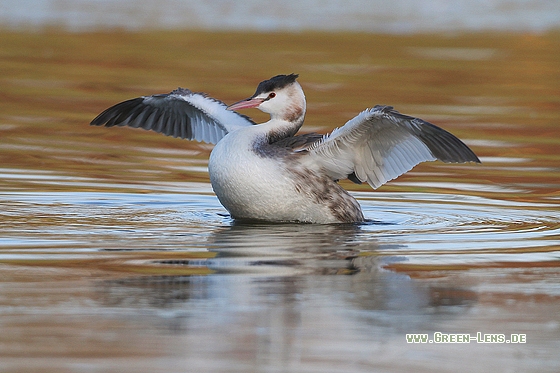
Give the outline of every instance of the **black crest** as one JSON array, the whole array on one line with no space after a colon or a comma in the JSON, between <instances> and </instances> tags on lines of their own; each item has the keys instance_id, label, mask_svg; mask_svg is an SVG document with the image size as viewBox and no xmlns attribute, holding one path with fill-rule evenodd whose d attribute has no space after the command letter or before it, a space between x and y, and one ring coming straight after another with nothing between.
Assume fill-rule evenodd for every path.
<instances>
[{"instance_id":1,"label":"black crest","mask_svg":"<svg viewBox=\"0 0 560 373\"><path fill-rule=\"evenodd\" d=\"M297 78L298 78L298 74L292 74L286 75L278 75L271 78L260 83L259 84L253 97L254 97L264 92L270 92L277 89L280 89L290 84L294 83Z\"/></svg>"}]
</instances>

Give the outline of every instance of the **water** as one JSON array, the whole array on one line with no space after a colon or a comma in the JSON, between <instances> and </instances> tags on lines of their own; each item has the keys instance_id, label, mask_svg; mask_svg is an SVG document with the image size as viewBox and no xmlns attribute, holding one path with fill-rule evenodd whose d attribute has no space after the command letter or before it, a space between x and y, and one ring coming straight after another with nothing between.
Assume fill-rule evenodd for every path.
<instances>
[{"instance_id":1,"label":"water","mask_svg":"<svg viewBox=\"0 0 560 373\"><path fill-rule=\"evenodd\" d=\"M2 99L0 103L0 370L4 372L246 372L497 371L556 372L560 364L559 267L560 228L559 191L559 34L491 34L388 36L357 34L233 34L190 32L127 33L3 33L0 37ZM86 124L107 105L138 95L169 91L178 85L205 91L230 103L252 94L256 83L275 74L298 71L309 102L307 131L327 131L342 124L365 107L381 103L437 123L464 139L481 157L482 165L425 164L374 192L367 187L344 183L359 200L369 221L359 225L235 224L213 195L205 169L211 147L138 130L93 128ZM435 333L526 334L527 343L407 344L406 333L427 333L432 340ZM250 112L259 121L265 116Z\"/></svg>"},{"instance_id":2,"label":"water","mask_svg":"<svg viewBox=\"0 0 560 373\"><path fill-rule=\"evenodd\" d=\"M458 0L451 2L427 0L398 0L390 1L354 0L350 1L336 0L321 4L313 0L286 1L280 2L268 1L265 6L261 0L232 1L162 0L106 0L102 1L90 0L30 0L24 1L4 0L0 5L0 24L13 28L41 28L54 26L77 31L105 29L109 28L134 30L157 29L251 30L258 31L296 31L309 30L399 33L473 31L481 30L542 32L560 27L560 6L555 0L486 0L482 1Z\"/></svg>"}]
</instances>

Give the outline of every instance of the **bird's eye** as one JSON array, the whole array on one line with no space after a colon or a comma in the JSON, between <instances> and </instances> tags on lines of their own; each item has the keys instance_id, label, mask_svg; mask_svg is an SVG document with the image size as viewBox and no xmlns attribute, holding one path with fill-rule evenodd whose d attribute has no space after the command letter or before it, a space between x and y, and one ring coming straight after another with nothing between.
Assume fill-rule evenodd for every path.
<instances>
[{"instance_id":1,"label":"bird's eye","mask_svg":"<svg viewBox=\"0 0 560 373\"><path fill-rule=\"evenodd\" d=\"M269 92L268 99L271 99L275 97L277 95L273 92L271 92L270 94Z\"/></svg>"}]
</instances>

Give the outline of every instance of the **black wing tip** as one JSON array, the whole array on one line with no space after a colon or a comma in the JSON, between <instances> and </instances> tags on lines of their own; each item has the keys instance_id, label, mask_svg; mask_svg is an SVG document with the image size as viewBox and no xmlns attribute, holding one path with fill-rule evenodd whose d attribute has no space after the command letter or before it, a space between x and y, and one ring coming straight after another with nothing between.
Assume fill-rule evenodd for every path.
<instances>
[{"instance_id":1,"label":"black wing tip","mask_svg":"<svg viewBox=\"0 0 560 373\"><path fill-rule=\"evenodd\" d=\"M482 163L478 157L473 153L475 152L470 151L470 154L454 154L450 157L438 157L439 160L445 163L478 163L478 164ZM466 149L470 150L468 147Z\"/></svg>"},{"instance_id":2,"label":"black wing tip","mask_svg":"<svg viewBox=\"0 0 560 373\"><path fill-rule=\"evenodd\" d=\"M90 123L90 125L111 127L116 125L120 122L119 117L123 114L127 114L131 108L136 107L144 101L145 97L138 97L136 98L130 99L116 104L106 109L93 119Z\"/></svg>"},{"instance_id":3,"label":"black wing tip","mask_svg":"<svg viewBox=\"0 0 560 373\"><path fill-rule=\"evenodd\" d=\"M469 163L467 162L481 163L477 155L461 140L449 132L428 122L422 121L420 132L418 136L428 147L433 154L437 159L446 163Z\"/></svg>"},{"instance_id":4,"label":"black wing tip","mask_svg":"<svg viewBox=\"0 0 560 373\"><path fill-rule=\"evenodd\" d=\"M95 126L100 126L107 125L108 120L110 119L108 115L108 110L112 108L113 107L110 108L105 110L95 117L90 123L90 125Z\"/></svg>"},{"instance_id":5,"label":"black wing tip","mask_svg":"<svg viewBox=\"0 0 560 373\"><path fill-rule=\"evenodd\" d=\"M105 123L103 122L99 119L99 115L93 119L90 123L91 126L101 126Z\"/></svg>"},{"instance_id":6,"label":"black wing tip","mask_svg":"<svg viewBox=\"0 0 560 373\"><path fill-rule=\"evenodd\" d=\"M90 125L95 126L104 126L102 125L108 126L107 122L110 118L109 119L108 111L114 107L110 107L102 112L93 119L90 123Z\"/></svg>"},{"instance_id":7,"label":"black wing tip","mask_svg":"<svg viewBox=\"0 0 560 373\"><path fill-rule=\"evenodd\" d=\"M127 112L131 109L143 103L151 98L164 98L173 95L183 96L192 95L194 92L186 88L179 87L169 93L156 94L149 96L142 96L126 100L116 104L106 109L102 112L90 122L90 125L99 126L104 126L111 127L119 124L117 120L116 120L120 114ZM205 96L207 95L203 93L198 93Z\"/></svg>"},{"instance_id":8,"label":"black wing tip","mask_svg":"<svg viewBox=\"0 0 560 373\"><path fill-rule=\"evenodd\" d=\"M478 164L482 163L479 158L466 144L462 143L464 145L466 153L463 161L459 162L460 163L478 163Z\"/></svg>"},{"instance_id":9,"label":"black wing tip","mask_svg":"<svg viewBox=\"0 0 560 373\"><path fill-rule=\"evenodd\" d=\"M448 131L431 123L415 117L400 113L391 106L385 105L377 105L372 109L383 114L388 114L402 120L409 121L417 137L423 141L437 159L446 163L469 163L467 162L482 163L478 157L464 142Z\"/></svg>"}]
</instances>

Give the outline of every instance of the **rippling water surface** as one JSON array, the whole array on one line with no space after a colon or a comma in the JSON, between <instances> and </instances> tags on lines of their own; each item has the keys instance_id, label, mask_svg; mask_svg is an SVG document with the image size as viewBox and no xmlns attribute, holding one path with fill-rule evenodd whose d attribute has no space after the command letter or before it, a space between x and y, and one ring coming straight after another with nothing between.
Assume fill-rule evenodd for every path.
<instances>
[{"instance_id":1,"label":"rippling water surface","mask_svg":"<svg viewBox=\"0 0 560 373\"><path fill-rule=\"evenodd\" d=\"M4 372L228 372L515 371L554 372L558 370L560 341L560 127L560 37L558 33L389 36L329 33L277 34L169 32L149 33L2 33L0 48L1 83L0 122L0 369ZM354 225L235 224L213 195L205 168L211 147L138 130L89 127L88 123L99 111L118 101L140 95L167 92L179 85L208 93L229 103L251 95L260 79L297 71L309 102L306 130L328 132L368 106L387 104L440 125L464 139L482 159L482 165L424 164L376 191L344 182L362 204L368 223ZM407 343L406 334L425 333L433 340L437 333L526 335L526 343ZM260 113L248 113L258 120L266 118Z\"/></svg>"}]
</instances>

